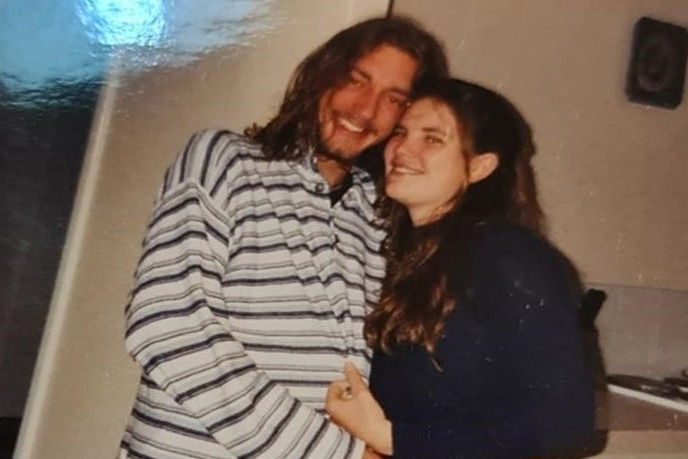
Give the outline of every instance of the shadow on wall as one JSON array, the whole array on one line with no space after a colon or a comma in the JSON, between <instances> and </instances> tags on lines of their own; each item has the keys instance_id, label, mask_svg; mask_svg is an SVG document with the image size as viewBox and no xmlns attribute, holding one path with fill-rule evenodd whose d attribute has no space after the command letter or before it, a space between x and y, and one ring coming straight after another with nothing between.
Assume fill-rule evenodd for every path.
<instances>
[{"instance_id":1,"label":"shadow on wall","mask_svg":"<svg viewBox=\"0 0 688 459\"><path fill-rule=\"evenodd\" d=\"M588 289L583 296L579 312L579 322L583 339L585 356L594 378L596 401L596 432L587 449L578 457L586 457L601 453L606 448L608 440L608 432L604 426L608 426L608 411L604 408L607 404L606 400L608 396L606 377L606 369L600 345L599 334L595 321L604 303L608 299L605 291L598 289Z\"/></svg>"}]
</instances>

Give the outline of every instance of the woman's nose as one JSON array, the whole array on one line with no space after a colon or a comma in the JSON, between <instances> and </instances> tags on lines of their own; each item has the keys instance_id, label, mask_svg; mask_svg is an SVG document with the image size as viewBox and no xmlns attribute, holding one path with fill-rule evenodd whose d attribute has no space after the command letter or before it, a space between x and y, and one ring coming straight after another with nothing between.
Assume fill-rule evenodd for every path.
<instances>
[{"instance_id":1,"label":"woman's nose","mask_svg":"<svg viewBox=\"0 0 688 459\"><path fill-rule=\"evenodd\" d=\"M397 156L406 157L413 155L414 151L415 151L413 143L409 136L405 135L399 138L398 142L395 146L394 151Z\"/></svg>"},{"instance_id":2,"label":"woman's nose","mask_svg":"<svg viewBox=\"0 0 688 459\"><path fill-rule=\"evenodd\" d=\"M406 160L412 157L412 151L409 144L408 139L401 137L393 137L389 142L387 147L385 151L385 156L388 162L392 162Z\"/></svg>"}]
</instances>

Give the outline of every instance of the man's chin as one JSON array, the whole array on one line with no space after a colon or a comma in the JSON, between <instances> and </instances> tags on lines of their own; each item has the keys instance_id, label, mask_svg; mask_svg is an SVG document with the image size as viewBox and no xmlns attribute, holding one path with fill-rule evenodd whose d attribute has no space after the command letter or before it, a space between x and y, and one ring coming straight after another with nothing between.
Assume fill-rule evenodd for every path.
<instances>
[{"instance_id":1,"label":"man's chin","mask_svg":"<svg viewBox=\"0 0 688 459\"><path fill-rule=\"evenodd\" d=\"M325 159L337 162L347 167L351 165L358 156L362 153L363 149L359 150L339 148L332 148L322 144L318 151L318 156Z\"/></svg>"}]
</instances>

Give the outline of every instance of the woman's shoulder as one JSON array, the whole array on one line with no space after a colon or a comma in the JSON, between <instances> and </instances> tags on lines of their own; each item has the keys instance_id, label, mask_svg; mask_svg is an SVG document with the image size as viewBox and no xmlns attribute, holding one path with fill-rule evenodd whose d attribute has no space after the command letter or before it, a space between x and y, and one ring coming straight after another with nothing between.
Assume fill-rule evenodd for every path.
<instances>
[{"instance_id":1,"label":"woman's shoulder","mask_svg":"<svg viewBox=\"0 0 688 459\"><path fill-rule=\"evenodd\" d=\"M492 220L477 224L473 232L472 244L474 253L485 255L489 254L494 259L517 262L540 256L561 256L558 250L542 235L522 225L504 220Z\"/></svg>"},{"instance_id":2,"label":"woman's shoulder","mask_svg":"<svg viewBox=\"0 0 688 459\"><path fill-rule=\"evenodd\" d=\"M577 274L572 264L565 255L543 236L521 225L505 221L491 221L477 226L472 246L474 273L479 276L485 276L497 279L501 279L511 285L521 285L528 289L541 290L554 281L565 281L573 286L577 283Z\"/></svg>"}]
</instances>

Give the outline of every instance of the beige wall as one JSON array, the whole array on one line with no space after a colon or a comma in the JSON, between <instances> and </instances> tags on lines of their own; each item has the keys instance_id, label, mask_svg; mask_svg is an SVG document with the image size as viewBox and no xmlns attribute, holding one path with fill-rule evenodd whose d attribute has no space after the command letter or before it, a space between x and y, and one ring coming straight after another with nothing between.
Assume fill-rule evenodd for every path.
<instances>
[{"instance_id":1,"label":"beige wall","mask_svg":"<svg viewBox=\"0 0 688 459\"><path fill-rule=\"evenodd\" d=\"M301 58L337 30L362 18L386 13L389 1L354 0L331 2L315 0L292 0L288 2L272 2L264 24L268 28L247 41L206 56L192 66L176 69L164 69L141 75L118 75L116 62L111 77L101 95L54 295L15 459L107 458L115 455L133 397L138 372L126 355L123 345L123 310L152 199L165 168L181 145L193 131L206 127L227 127L238 131L253 121L264 121L276 107L292 70Z\"/></svg>"},{"instance_id":2,"label":"beige wall","mask_svg":"<svg viewBox=\"0 0 688 459\"><path fill-rule=\"evenodd\" d=\"M551 236L580 268L586 281L598 283L688 289L688 179L688 98L675 110L649 107L627 102L624 90L633 27L637 19L645 15L688 27L688 3L684 0L587 0L565 1L539 0L395 0L393 10L420 19L446 42L454 73L501 90L518 105L532 124L538 147L536 163L541 195L550 222Z\"/></svg>"}]
</instances>

